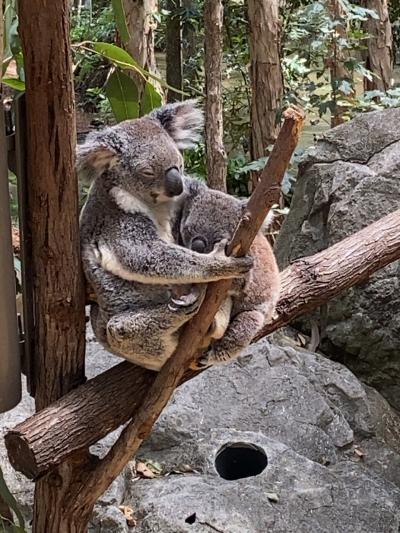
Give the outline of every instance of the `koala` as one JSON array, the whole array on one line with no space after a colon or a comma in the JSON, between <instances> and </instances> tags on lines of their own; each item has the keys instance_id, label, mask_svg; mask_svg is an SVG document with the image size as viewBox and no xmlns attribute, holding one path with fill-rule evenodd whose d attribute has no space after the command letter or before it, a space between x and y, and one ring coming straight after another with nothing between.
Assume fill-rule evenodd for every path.
<instances>
[{"instance_id":1,"label":"koala","mask_svg":"<svg viewBox=\"0 0 400 533\"><path fill-rule=\"evenodd\" d=\"M80 232L83 268L88 282L95 296L95 302L91 306L91 323L97 339L110 351L148 369L159 370L175 349L179 338L179 330L197 311L205 293L205 283L219 279L241 277L251 268L252 260L249 256L241 259L227 257L222 244L205 254L181 246L174 241L172 230L184 196L183 159L180 150L194 146L202 124L202 115L193 102L187 102L166 105L139 119L126 121L98 132L91 133L77 150L77 170L79 176L92 183L80 217ZM192 294L174 297L171 292L172 285L189 283L197 284Z\"/></svg>"},{"instance_id":2,"label":"koala","mask_svg":"<svg viewBox=\"0 0 400 533\"><path fill-rule=\"evenodd\" d=\"M252 244L250 252L254 260L254 266L244 278L234 280L232 290L215 317L214 322L203 343L202 348L209 346L204 356L199 359L198 366L204 367L228 361L238 356L241 351L248 346L254 337L271 318L279 297L280 287L280 279L278 267L271 247L266 238L260 231ZM186 190L179 224L180 241L183 246L199 253L209 254L217 243L227 242L232 236L248 201L239 200L227 194L207 188L204 183L186 177ZM267 217L265 225L271 224L271 220Z\"/></svg>"}]
</instances>

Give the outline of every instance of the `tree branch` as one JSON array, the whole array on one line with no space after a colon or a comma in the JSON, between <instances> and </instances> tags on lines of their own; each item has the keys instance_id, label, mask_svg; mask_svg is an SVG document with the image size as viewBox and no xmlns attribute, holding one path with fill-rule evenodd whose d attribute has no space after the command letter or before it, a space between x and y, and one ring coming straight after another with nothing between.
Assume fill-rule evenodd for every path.
<instances>
[{"instance_id":1,"label":"tree branch","mask_svg":"<svg viewBox=\"0 0 400 533\"><path fill-rule=\"evenodd\" d=\"M77 388L47 408L37 413L8 432L5 438L10 461L16 470L20 471L30 478L38 477L62 462L69 456L93 444L134 416L155 378L155 373L133 365L127 362L122 362ZM400 259L400 209L329 248L310 257L299 259L281 273L282 287L276 317L255 340L276 330L301 315L307 313L336 296L345 289L365 281L370 275L394 261ZM197 376L198 372L186 370L182 382Z\"/></svg>"}]
</instances>

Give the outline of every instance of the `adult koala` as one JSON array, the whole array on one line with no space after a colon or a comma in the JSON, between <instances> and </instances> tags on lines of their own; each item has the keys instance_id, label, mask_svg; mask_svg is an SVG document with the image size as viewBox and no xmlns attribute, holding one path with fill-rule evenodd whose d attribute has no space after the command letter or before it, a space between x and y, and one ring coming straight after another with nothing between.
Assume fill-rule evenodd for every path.
<instances>
[{"instance_id":1,"label":"adult koala","mask_svg":"<svg viewBox=\"0 0 400 533\"><path fill-rule=\"evenodd\" d=\"M247 272L253 263L250 257L236 259L225 256L224 242L208 254L201 254L175 244L172 231L184 187L181 149L193 147L198 139L203 116L191 101L164 106L142 118L128 121L89 135L84 144L78 147L77 158L78 174L92 182L88 197L80 217L82 257L85 275L96 297L96 303L91 306L91 323L97 339L110 351L146 368L159 370L177 346L179 328L195 314L204 296L204 290L199 290L184 297L171 299L170 284L203 283L220 279L239 277Z\"/></svg>"},{"instance_id":2,"label":"adult koala","mask_svg":"<svg viewBox=\"0 0 400 533\"><path fill-rule=\"evenodd\" d=\"M229 361L239 355L250 343L254 337L271 318L279 297L280 287L279 271L272 249L264 235L260 231L249 250L254 259L254 266L243 278L235 280L229 295L216 315L212 326L201 348L208 349L199 362L199 366L208 366ZM231 238L245 207L247 202L221 192L210 189L200 182L187 177L179 230L181 245L198 252L208 254L218 244ZM267 216L264 226L268 227L270 221Z\"/></svg>"}]
</instances>

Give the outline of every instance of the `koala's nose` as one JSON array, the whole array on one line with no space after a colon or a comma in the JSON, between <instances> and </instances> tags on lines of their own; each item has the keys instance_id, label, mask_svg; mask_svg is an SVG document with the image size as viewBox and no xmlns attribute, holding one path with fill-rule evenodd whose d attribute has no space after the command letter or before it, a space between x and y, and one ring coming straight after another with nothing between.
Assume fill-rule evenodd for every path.
<instances>
[{"instance_id":1,"label":"koala's nose","mask_svg":"<svg viewBox=\"0 0 400 533\"><path fill-rule=\"evenodd\" d=\"M179 171L175 166L166 172L165 177L165 190L166 194L170 197L179 196L183 191L183 182L182 177Z\"/></svg>"}]
</instances>

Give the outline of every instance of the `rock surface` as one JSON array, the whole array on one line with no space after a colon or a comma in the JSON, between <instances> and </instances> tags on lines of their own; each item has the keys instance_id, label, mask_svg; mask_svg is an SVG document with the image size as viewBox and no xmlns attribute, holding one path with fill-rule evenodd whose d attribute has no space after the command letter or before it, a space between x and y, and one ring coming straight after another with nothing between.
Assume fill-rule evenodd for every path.
<instances>
[{"instance_id":1,"label":"rock surface","mask_svg":"<svg viewBox=\"0 0 400 533\"><path fill-rule=\"evenodd\" d=\"M191 532L258 533L319 532L398 533L400 525L400 420L381 396L372 389L361 384L348 369L321 356L300 349L287 337L275 335L273 344L265 340L255 345L236 363L210 370L180 388L158 422L150 438L138 455L139 459L157 462L162 466L162 475L154 479L136 478L133 461L102 498L96 507L90 529L92 533L106 532L171 533ZM263 450L269 460L265 470L256 476L230 481L221 478L215 467L215 458L222 447L234 443L246 443ZM32 505L32 484L10 468L1 439L0 460L8 483L28 516ZM88 366L91 375L103 370L117 361L92 341L88 347ZM24 418L32 411L32 403L25 395L22 405L0 417L1 432ZM137 520L137 527L129 527L119 505L131 507ZM111 435L95 447L102 454L116 436ZM243 461L238 463L241 468L253 464Z\"/></svg>"},{"instance_id":2,"label":"rock surface","mask_svg":"<svg viewBox=\"0 0 400 533\"><path fill-rule=\"evenodd\" d=\"M327 132L307 154L300 168L289 214L281 230L275 249L279 264L282 268L297 258L313 254L332 245L400 207L400 108L360 115L352 121ZM369 282L351 289L324 308L321 327L324 340L323 349L348 366L362 379L379 390L396 408L400 409L400 274L400 262L395 262L373 276ZM300 328L309 329L309 320L302 319Z\"/></svg>"}]
</instances>

